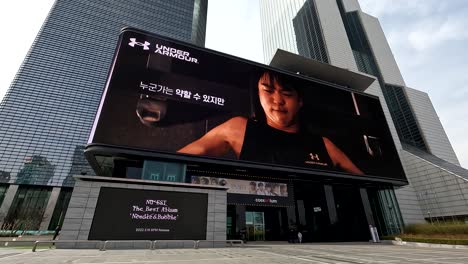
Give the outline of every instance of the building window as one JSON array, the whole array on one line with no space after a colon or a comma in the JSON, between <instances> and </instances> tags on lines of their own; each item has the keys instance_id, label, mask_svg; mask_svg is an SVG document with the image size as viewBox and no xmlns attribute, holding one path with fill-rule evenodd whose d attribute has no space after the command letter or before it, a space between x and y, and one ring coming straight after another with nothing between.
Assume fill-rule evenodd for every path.
<instances>
[{"instance_id":1,"label":"building window","mask_svg":"<svg viewBox=\"0 0 468 264\"><path fill-rule=\"evenodd\" d=\"M293 25L296 38L296 41L299 55L326 63L329 62L325 47L319 20L314 1L308 0L304 4L293 19Z\"/></svg>"},{"instance_id":2,"label":"building window","mask_svg":"<svg viewBox=\"0 0 468 264\"><path fill-rule=\"evenodd\" d=\"M72 193L73 189L71 188L62 188L59 195L53 214L50 222L48 228L48 230L54 230L58 226L62 226L68 206Z\"/></svg>"},{"instance_id":3,"label":"building window","mask_svg":"<svg viewBox=\"0 0 468 264\"><path fill-rule=\"evenodd\" d=\"M6 193L9 187L8 185L0 185L0 205L1 205L4 199Z\"/></svg>"},{"instance_id":4,"label":"building window","mask_svg":"<svg viewBox=\"0 0 468 264\"><path fill-rule=\"evenodd\" d=\"M401 233L404 225L400 210L394 191L393 187L380 187L378 188L368 188L368 192L369 200L374 217L375 223L380 235L387 236Z\"/></svg>"},{"instance_id":5,"label":"building window","mask_svg":"<svg viewBox=\"0 0 468 264\"><path fill-rule=\"evenodd\" d=\"M51 191L52 187L40 187L23 185L19 187L8 214L3 223L2 229L7 230L38 230L42 221L43 216Z\"/></svg>"},{"instance_id":6,"label":"building window","mask_svg":"<svg viewBox=\"0 0 468 264\"><path fill-rule=\"evenodd\" d=\"M418 148L427 152L428 152L425 142L420 132L416 119L410 106L405 93L402 87L386 84L385 83L382 89L388 107L391 115L401 142L406 143L410 145Z\"/></svg>"}]
</instances>

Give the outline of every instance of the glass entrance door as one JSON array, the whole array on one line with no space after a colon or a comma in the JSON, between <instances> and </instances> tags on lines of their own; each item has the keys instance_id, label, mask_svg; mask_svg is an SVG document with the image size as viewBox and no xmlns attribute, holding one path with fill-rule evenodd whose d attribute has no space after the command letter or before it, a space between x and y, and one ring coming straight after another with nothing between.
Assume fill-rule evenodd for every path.
<instances>
[{"instance_id":1,"label":"glass entrance door","mask_svg":"<svg viewBox=\"0 0 468 264\"><path fill-rule=\"evenodd\" d=\"M264 212L252 212L248 211L247 210L245 219L246 219L247 240L252 241L264 241L265 239L265 225Z\"/></svg>"}]
</instances>

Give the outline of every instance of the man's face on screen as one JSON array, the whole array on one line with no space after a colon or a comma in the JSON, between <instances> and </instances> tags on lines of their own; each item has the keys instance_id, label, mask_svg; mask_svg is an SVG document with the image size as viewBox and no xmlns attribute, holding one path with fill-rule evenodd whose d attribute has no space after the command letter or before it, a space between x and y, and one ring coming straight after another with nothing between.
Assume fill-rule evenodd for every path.
<instances>
[{"instance_id":1,"label":"man's face on screen","mask_svg":"<svg viewBox=\"0 0 468 264\"><path fill-rule=\"evenodd\" d=\"M302 105L302 99L300 99L296 90L284 87L278 82L277 78L273 77L268 73L264 73L259 80L258 85L258 92L261 105L265 113L268 125L274 128L282 130L298 124L298 113Z\"/></svg>"}]
</instances>

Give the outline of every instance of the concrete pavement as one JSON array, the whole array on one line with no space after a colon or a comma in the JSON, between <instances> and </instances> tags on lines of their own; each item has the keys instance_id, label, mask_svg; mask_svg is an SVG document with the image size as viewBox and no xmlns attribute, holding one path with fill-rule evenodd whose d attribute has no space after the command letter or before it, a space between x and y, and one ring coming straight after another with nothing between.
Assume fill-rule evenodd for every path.
<instances>
[{"instance_id":1,"label":"concrete pavement","mask_svg":"<svg viewBox=\"0 0 468 264\"><path fill-rule=\"evenodd\" d=\"M75 250L41 249L34 253L29 249L0 248L0 263L17 264L30 263L51 264L68 263L85 264L89 263L122 264L130 263L134 264L167 263L207 264L222 263L230 264L241 263L269 264L282 263L405 263L468 263L468 251L464 249L444 249L424 248L377 244L361 243L336 243L332 244L274 244L250 245L244 248L190 249L128 250L110 250L106 251L90 250Z\"/></svg>"}]
</instances>

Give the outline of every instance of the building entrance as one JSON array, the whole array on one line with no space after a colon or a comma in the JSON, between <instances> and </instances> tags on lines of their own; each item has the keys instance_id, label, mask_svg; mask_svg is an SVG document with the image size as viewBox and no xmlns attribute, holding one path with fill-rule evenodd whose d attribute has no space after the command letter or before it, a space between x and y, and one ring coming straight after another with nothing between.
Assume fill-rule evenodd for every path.
<instances>
[{"instance_id":1,"label":"building entrance","mask_svg":"<svg viewBox=\"0 0 468 264\"><path fill-rule=\"evenodd\" d=\"M245 220L246 230L246 239L250 241L264 241L265 239L265 220L264 216L265 216L264 212L257 212L247 211L245 212L245 216L246 222Z\"/></svg>"},{"instance_id":2,"label":"building entrance","mask_svg":"<svg viewBox=\"0 0 468 264\"><path fill-rule=\"evenodd\" d=\"M304 242L312 242L353 241L365 241L369 239L368 223L359 186L347 185L328 185L320 183L314 183L302 182L299 184L295 185L295 192L297 215L297 229L302 232Z\"/></svg>"},{"instance_id":3,"label":"building entrance","mask_svg":"<svg viewBox=\"0 0 468 264\"><path fill-rule=\"evenodd\" d=\"M288 212L287 207L248 206L244 205L228 205L227 216L227 239L244 239L248 241L286 241L288 238Z\"/></svg>"},{"instance_id":4,"label":"building entrance","mask_svg":"<svg viewBox=\"0 0 468 264\"><path fill-rule=\"evenodd\" d=\"M369 225L375 225L374 215L379 216L377 224L381 231L385 226L392 230L392 224L398 220L396 213L392 215L394 207L387 206L382 199L376 201L374 192L357 184L345 183L326 184L321 182L303 181L296 181L290 191L294 199L290 206L256 205L228 204L227 209L227 239L244 239L248 241L288 241L293 242L297 241L297 233L301 232L303 242L330 242L353 241L366 241L370 240ZM380 216L381 207L388 210L389 214ZM391 220L380 221L385 217ZM371 198L370 202L368 192Z\"/></svg>"}]
</instances>

